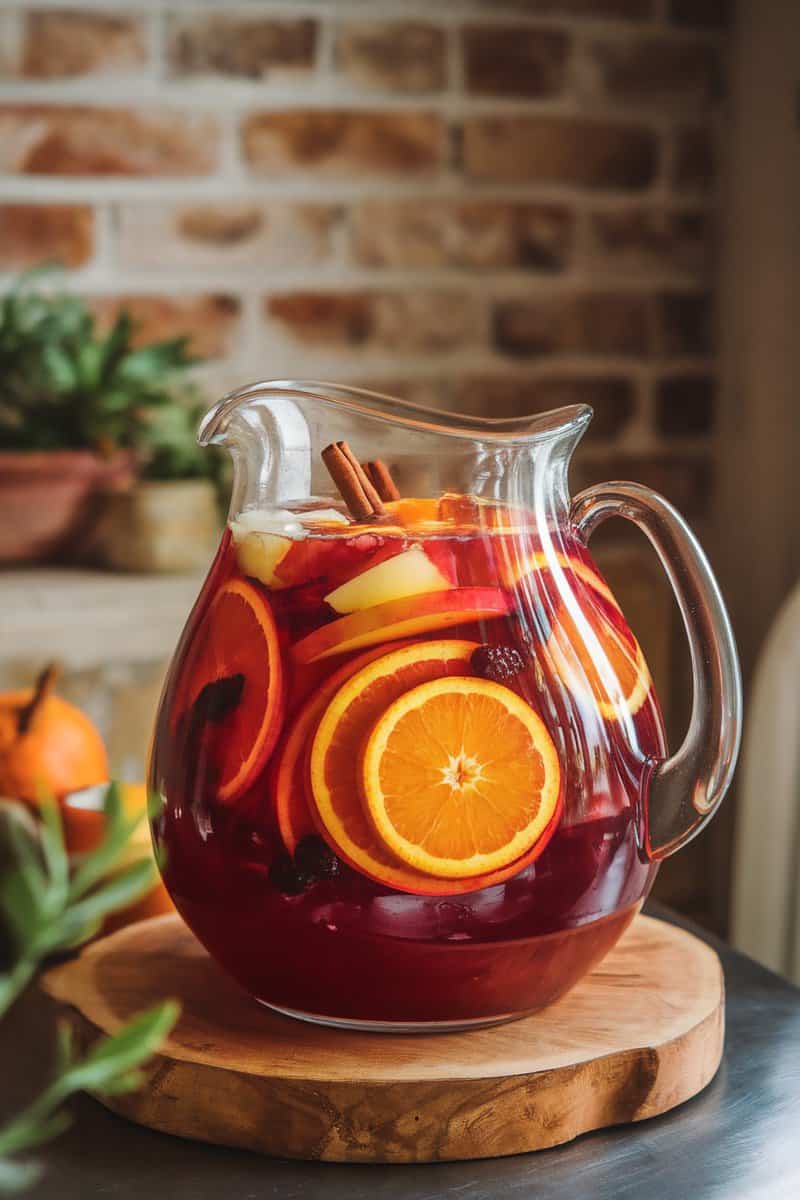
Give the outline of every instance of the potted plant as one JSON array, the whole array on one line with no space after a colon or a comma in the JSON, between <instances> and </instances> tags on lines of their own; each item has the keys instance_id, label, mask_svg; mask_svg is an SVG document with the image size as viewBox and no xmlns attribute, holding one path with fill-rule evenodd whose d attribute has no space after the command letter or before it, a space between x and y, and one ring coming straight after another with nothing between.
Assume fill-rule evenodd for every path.
<instances>
[{"instance_id":1,"label":"potted plant","mask_svg":"<svg viewBox=\"0 0 800 1200\"><path fill-rule=\"evenodd\" d=\"M219 456L197 446L196 431L205 407L190 390L172 403L151 409L143 420L137 438L142 463L140 477L132 489L107 496L98 533L99 556L105 564L122 570L155 571L205 571L214 552L221 524L217 497L222 464Z\"/></svg>"},{"instance_id":2,"label":"potted plant","mask_svg":"<svg viewBox=\"0 0 800 1200\"><path fill-rule=\"evenodd\" d=\"M99 332L85 301L72 295L46 293L34 287L35 273L28 273L0 302L0 564L36 561L68 556L88 537L92 504L99 492L129 489L135 476L136 459L151 412L174 404L171 385L191 362L183 337L145 346L135 346L133 322L126 312L120 314L107 334Z\"/></svg>"}]
</instances>

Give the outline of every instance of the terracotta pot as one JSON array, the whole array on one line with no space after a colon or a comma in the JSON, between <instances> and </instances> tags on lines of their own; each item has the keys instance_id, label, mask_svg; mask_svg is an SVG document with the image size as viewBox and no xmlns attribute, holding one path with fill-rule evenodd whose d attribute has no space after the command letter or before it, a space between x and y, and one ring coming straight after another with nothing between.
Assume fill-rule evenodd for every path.
<instances>
[{"instance_id":1,"label":"terracotta pot","mask_svg":"<svg viewBox=\"0 0 800 1200\"><path fill-rule=\"evenodd\" d=\"M115 490L129 488L133 480L133 459L128 453L120 452L107 459L87 450L27 452L0 451L0 564L39 562L68 556L69 550L85 533L95 495L102 490Z\"/></svg>"},{"instance_id":2,"label":"terracotta pot","mask_svg":"<svg viewBox=\"0 0 800 1200\"><path fill-rule=\"evenodd\" d=\"M95 542L97 560L104 565L123 570L150 572L172 572L205 571L213 556L219 539L221 524L214 487L207 479L167 481L140 481L129 492L106 496Z\"/></svg>"}]
</instances>

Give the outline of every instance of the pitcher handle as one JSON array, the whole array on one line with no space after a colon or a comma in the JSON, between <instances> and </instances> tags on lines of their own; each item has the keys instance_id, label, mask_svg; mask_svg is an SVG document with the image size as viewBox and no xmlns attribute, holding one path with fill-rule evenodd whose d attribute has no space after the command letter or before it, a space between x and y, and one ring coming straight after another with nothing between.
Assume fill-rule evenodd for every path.
<instances>
[{"instance_id":1,"label":"pitcher handle","mask_svg":"<svg viewBox=\"0 0 800 1200\"><path fill-rule=\"evenodd\" d=\"M676 752L664 760L650 760L643 775L638 805L637 834L640 848L652 862L663 859L690 841L709 821L728 790L739 749L742 719L742 690L738 657L729 618L715 578L704 553L684 519L666 499L645 487L631 482L613 482L595 485L576 496L571 507L571 521L585 543L597 526L613 515L636 523L654 547L672 585L689 642L693 687L691 715L684 740Z\"/></svg>"}]
</instances>

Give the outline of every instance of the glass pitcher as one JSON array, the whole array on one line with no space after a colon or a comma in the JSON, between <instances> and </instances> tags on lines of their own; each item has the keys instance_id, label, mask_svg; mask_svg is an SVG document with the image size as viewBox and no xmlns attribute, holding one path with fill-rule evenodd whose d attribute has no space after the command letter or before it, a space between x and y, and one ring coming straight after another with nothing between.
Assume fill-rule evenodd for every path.
<instances>
[{"instance_id":1,"label":"glass pitcher","mask_svg":"<svg viewBox=\"0 0 800 1200\"><path fill-rule=\"evenodd\" d=\"M481 419L427 409L374 393L319 382L258 383L227 396L204 418L199 441L227 447L235 465L230 517L213 565L174 656L161 701L150 765L150 788L161 800L152 827L167 887L183 918L217 961L257 999L284 1014L324 1024L380 1030L455 1029L507 1021L550 1004L575 984L617 941L648 895L660 860L688 842L708 821L728 787L740 740L741 690L735 645L723 603L702 551L684 521L664 499L634 483L610 483L569 498L567 476L571 455L592 414L584 405L508 420ZM593 528L612 514L630 519L644 531L665 566L681 610L690 645L694 693L689 729L679 750L668 756L659 704L642 651L586 545Z\"/></svg>"}]
</instances>

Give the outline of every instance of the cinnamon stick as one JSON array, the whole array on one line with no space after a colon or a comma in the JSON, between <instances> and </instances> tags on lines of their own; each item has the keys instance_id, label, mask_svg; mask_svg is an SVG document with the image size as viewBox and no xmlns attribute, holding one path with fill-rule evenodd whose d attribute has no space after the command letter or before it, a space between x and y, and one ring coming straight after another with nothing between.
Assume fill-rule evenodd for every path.
<instances>
[{"instance_id":1,"label":"cinnamon stick","mask_svg":"<svg viewBox=\"0 0 800 1200\"><path fill-rule=\"evenodd\" d=\"M365 521L372 517L383 515L385 511L379 495L347 443L343 441L331 444L322 451L322 459L351 514L358 521Z\"/></svg>"},{"instance_id":2,"label":"cinnamon stick","mask_svg":"<svg viewBox=\"0 0 800 1200\"><path fill-rule=\"evenodd\" d=\"M400 500L400 493L386 464L380 459L366 462L361 464L382 501L387 502Z\"/></svg>"}]
</instances>

